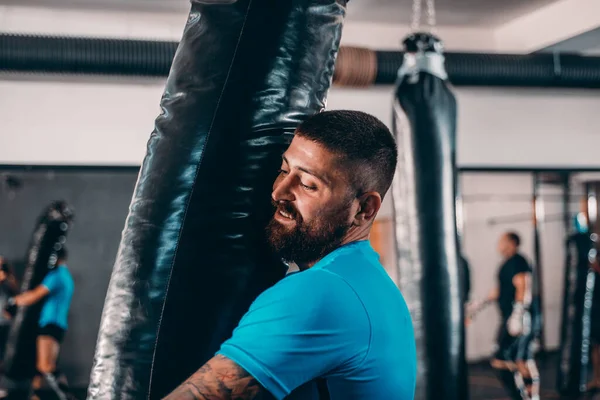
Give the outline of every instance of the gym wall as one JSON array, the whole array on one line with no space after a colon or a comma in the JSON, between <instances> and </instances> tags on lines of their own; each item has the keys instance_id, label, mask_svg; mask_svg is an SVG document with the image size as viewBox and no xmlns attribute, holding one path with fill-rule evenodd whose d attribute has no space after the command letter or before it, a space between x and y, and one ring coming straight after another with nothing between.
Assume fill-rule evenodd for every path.
<instances>
[{"instance_id":1,"label":"gym wall","mask_svg":"<svg viewBox=\"0 0 600 400\"><path fill-rule=\"evenodd\" d=\"M464 221L462 243L464 254L470 265L471 283L471 299L485 298L497 281L498 270L501 260L496 250L499 237L508 230L516 231L522 238L521 252L532 263L534 259L534 242L532 218L527 216L532 216L533 174L529 173L518 174L508 173L461 173L460 178L460 185L463 198ZM476 317L467 333L467 359L474 360L486 358L492 353L500 317L496 307L490 307ZM493 223L493 219L511 218L520 215L519 222ZM556 327L552 340L554 347L558 344L558 327ZM558 274L553 278L562 284L562 275ZM515 200L507 200L507 196L515 196ZM560 307L558 307L555 315L560 316Z\"/></svg>"},{"instance_id":2,"label":"gym wall","mask_svg":"<svg viewBox=\"0 0 600 400\"><path fill-rule=\"evenodd\" d=\"M22 187L11 192L4 184L0 189L0 253L16 264L17 275L21 275L36 219L41 211L53 200L66 199L74 208L75 220L68 237L67 245L69 252L68 265L74 278L75 288L69 319L69 327L60 357L59 366L66 373L73 387L85 387L88 383L104 301L118 246L139 169L118 170L44 169L28 171L20 170L8 170L0 167L0 175L9 174L20 181Z\"/></svg>"},{"instance_id":3,"label":"gym wall","mask_svg":"<svg viewBox=\"0 0 600 400\"><path fill-rule=\"evenodd\" d=\"M12 132L0 136L0 164L102 165L139 165L145 152L145 146L155 118L160 113L158 106L164 85L162 80L135 81L122 79L66 77L51 80L34 78L27 80L20 78L0 80L0 118L4 121L3 132ZM470 88L458 87L456 91L459 104L458 133L458 165L462 167L599 167L600 161L594 151L600 144L596 129L600 124L600 98L595 90L494 88ZM370 112L389 124L391 120L391 87L378 86L362 89L354 89L334 87L330 92L327 106L331 109L351 108Z\"/></svg>"},{"instance_id":4,"label":"gym wall","mask_svg":"<svg viewBox=\"0 0 600 400\"><path fill-rule=\"evenodd\" d=\"M138 166L145 153L145 146L159 110L158 105L164 86L163 80L142 80L75 77L59 77L55 79L19 78L0 80L0 117L4 122L3 130L14 134L0 136L0 164L63 165L101 165ZM600 146L600 137L596 133L595 127L600 125L600 97L592 90L493 88L470 88L458 87L456 91L459 104L458 133L458 163L460 167L519 167L523 168L544 167L600 167L600 161L594 149ZM334 87L330 92L327 106L331 109L357 109L374 114L387 124L391 124L391 86L376 86L363 89L355 89ZM381 213L382 218L390 216L389 195Z\"/></svg>"}]
</instances>

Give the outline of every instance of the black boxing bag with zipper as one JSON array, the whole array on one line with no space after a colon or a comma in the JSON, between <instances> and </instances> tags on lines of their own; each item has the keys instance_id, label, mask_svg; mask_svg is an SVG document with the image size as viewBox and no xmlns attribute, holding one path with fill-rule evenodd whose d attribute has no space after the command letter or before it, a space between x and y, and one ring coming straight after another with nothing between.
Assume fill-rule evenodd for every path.
<instances>
[{"instance_id":1,"label":"black boxing bag with zipper","mask_svg":"<svg viewBox=\"0 0 600 400\"><path fill-rule=\"evenodd\" d=\"M270 200L271 190L283 153L289 144L296 126L307 117L324 109L327 92L330 86L345 13L345 0L256 0L214 1L192 1L190 14L169 75L161 102L162 111L149 140L123 233L105 303L88 394L89 399L158 399L164 397L210 359L230 334L255 297L284 276L287 267L268 250L263 231L273 212Z\"/></svg>"}]
</instances>

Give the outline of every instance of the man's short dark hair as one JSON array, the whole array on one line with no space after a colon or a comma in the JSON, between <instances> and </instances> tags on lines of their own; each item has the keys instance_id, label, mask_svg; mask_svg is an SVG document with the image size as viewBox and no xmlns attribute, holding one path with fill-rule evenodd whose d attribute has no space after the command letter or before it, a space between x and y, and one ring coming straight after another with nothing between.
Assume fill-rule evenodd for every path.
<instances>
[{"instance_id":1,"label":"man's short dark hair","mask_svg":"<svg viewBox=\"0 0 600 400\"><path fill-rule=\"evenodd\" d=\"M515 232L507 232L506 235L509 240L517 247L519 247L521 243L521 240L519 235Z\"/></svg>"},{"instance_id":2,"label":"man's short dark hair","mask_svg":"<svg viewBox=\"0 0 600 400\"><path fill-rule=\"evenodd\" d=\"M60 260L66 261L68 257L68 253L66 248L67 247L63 246L58 250L56 252L57 261Z\"/></svg>"},{"instance_id":3,"label":"man's short dark hair","mask_svg":"<svg viewBox=\"0 0 600 400\"><path fill-rule=\"evenodd\" d=\"M395 140L390 131L384 123L372 115L360 111L344 110L333 110L319 113L309 118L299 125L296 131L297 135L320 144L328 150L341 157L341 161L348 170L351 183L358 194L370 191L376 191L383 197L391 185L397 164L397 148Z\"/></svg>"}]
</instances>

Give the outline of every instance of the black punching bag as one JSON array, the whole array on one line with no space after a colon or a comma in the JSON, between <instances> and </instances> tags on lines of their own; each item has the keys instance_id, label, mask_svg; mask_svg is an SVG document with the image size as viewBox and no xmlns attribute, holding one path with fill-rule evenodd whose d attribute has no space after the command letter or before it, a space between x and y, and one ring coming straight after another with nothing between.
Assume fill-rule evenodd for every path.
<instances>
[{"instance_id":1,"label":"black punching bag","mask_svg":"<svg viewBox=\"0 0 600 400\"><path fill-rule=\"evenodd\" d=\"M583 229L567 238L567 261L565 271L565 279L561 328L560 357L557 373L557 389L562 395L574 397L578 397L587 391L590 359L590 332L594 322L591 317L596 275L590 266L590 262L594 262L598 255L598 239L600 232L600 224L598 220L597 211L590 212L588 208L590 203L596 211L600 205L600 182L590 182L585 185L586 195L581 202L586 215L587 229Z\"/></svg>"},{"instance_id":2,"label":"black punching bag","mask_svg":"<svg viewBox=\"0 0 600 400\"><path fill-rule=\"evenodd\" d=\"M56 253L65 243L68 230L73 218L73 213L68 204L62 201L55 201L48 206L38 218L31 242L28 250L25 270L21 286L21 291L31 290L41 284L49 269L54 267L56 262ZM31 379L36 374L36 341L39 317L43 302L27 307L19 307L13 321L7 341L4 359L4 372L7 377L15 381ZM13 394L10 398L17 398Z\"/></svg>"},{"instance_id":3,"label":"black punching bag","mask_svg":"<svg viewBox=\"0 0 600 400\"><path fill-rule=\"evenodd\" d=\"M88 394L89 399L158 399L169 393L213 356L257 295L284 276L286 267L269 252L263 231L273 212L269 198L282 156L291 139L295 127L307 117L322 110L331 81L345 13L345 0L209 0L193 1L188 21L176 54L161 103L162 113L156 120L125 225L104 308Z\"/></svg>"},{"instance_id":4,"label":"black punching bag","mask_svg":"<svg viewBox=\"0 0 600 400\"><path fill-rule=\"evenodd\" d=\"M586 310L585 301L589 274L593 274L589 267L588 255L593 243L588 233L576 233L567 239L567 261L566 266L561 330L560 359L557 381L557 390L564 395L577 395L585 392L587 383L587 368L590 361L585 347L589 347L589 327L584 332L583 319ZM584 346L587 341L588 345Z\"/></svg>"},{"instance_id":5,"label":"black punching bag","mask_svg":"<svg viewBox=\"0 0 600 400\"><path fill-rule=\"evenodd\" d=\"M415 399L440 400L463 400L467 398L467 378L464 354L464 327L460 288L458 240L456 221L456 116L457 110L456 101L447 81L441 42L430 34L416 33L404 40L406 51L399 73L393 106L393 126L399 150L399 158L393 189L395 236L400 286L412 315L417 345L418 368Z\"/></svg>"}]
</instances>

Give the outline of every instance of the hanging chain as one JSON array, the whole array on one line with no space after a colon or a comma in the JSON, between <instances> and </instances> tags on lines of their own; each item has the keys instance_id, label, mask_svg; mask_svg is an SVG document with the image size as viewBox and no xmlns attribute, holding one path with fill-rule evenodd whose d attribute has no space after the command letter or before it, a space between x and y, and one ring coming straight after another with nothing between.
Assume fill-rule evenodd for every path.
<instances>
[{"instance_id":1,"label":"hanging chain","mask_svg":"<svg viewBox=\"0 0 600 400\"><path fill-rule=\"evenodd\" d=\"M413 32L419 31L420 27L422 12L422 0L413 0L412 13L412 20L411 27ZM435 0L427 0L426 7L427 5L427 23L431 32L435 32L436 23Z\"/></svg>"},{"instance_id":2,"label":"hanging chain","mask_svg":"<svg viewBox=\"0 0 600 400\"><path fill-rule=\"evenodd\" d=\"M422 0L413 0L412 15L412 21L411 28L413 32L414 32L418 31L420 27L421 13L421 8Z\"/></svg>"},{"instance_id":3,"label":"hanging chain","mask_svg":"<svg viewBox=\"0 0 600 400\"><path fill-rule=\"evenodd\" d=\"M435 4L435 0L427 0L427 9L428 23L431 32L435 32L436 26L436 19Z\"/></svg>"}]
</instances>

